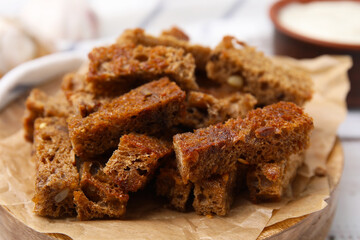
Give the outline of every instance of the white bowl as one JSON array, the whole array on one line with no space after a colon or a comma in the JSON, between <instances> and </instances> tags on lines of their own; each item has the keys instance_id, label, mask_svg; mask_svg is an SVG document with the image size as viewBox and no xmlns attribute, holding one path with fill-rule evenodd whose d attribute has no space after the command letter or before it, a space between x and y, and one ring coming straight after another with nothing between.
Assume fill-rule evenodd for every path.
<instances>
[{"instance_id":1,"label":"white bowl","mask_svg":"<svg viewBox=\"0 0 360 240\"><path fill-rule=\"evenodd\" d=\"M83 52L63 52L49 55L24 63L13 69L4 76L0 81L0 111L11 101L13 100L25 91L35 86L50 80L59 75L76 70L86 58L86 54Z\"/></svg>"}]
</instances>

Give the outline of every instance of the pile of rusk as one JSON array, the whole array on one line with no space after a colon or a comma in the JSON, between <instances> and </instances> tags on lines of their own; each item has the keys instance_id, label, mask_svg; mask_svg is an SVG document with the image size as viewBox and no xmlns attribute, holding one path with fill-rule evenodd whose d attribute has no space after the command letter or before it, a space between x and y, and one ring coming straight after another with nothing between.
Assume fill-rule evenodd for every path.
<instances>
[{"instance_id":1,"label":"pile of rusk","mask_svg":"<svg viewBox=\"0 0 360 240\"><path fill-rule=\"evenodd\" d=\"M309 136L313 127L313 121L300 107L312 97L312 82L308 75L298 70L277 66L260 52L228 35L214 49L189 43L187 35L177 28L173 28L156 37L147 34L141 29L126 30L113 45L94 49L89 54L88 64L75 73L70 73L63 78L61 89L55 96L49 96L37 89L33 90L27 100L24 126L26 139L33 142L33 159L36 163L35 204L34 211L37 215L51 217L77 216L81 220L105 218L120 218L125 215L127 202L133 193L155 185L154 195L164 196L168 201L167 205L180 211L195 210L199 215L227 215L236 195L247 189L249 198L254 202L279 201L296 174L297 168L303 163L304 151L309 146Z\"/></svg>"}]
</instances>

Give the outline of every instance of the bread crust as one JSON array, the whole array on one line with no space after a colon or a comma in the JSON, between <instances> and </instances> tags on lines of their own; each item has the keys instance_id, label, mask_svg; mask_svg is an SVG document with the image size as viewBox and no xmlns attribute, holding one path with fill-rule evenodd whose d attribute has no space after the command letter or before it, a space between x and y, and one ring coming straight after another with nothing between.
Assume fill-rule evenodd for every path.
<instances>
[{"instance_id":1,"label":"bread crust","mask_svg":"<svg viewBox=\"0 0 360 240\"><path fill-rule=\"evenodd\" d=\"M136 45L153 46L167 46L171 47L184 49L185 52L190 54L194 57L197 69L201 71L205 71L206 64L209 58L211 52L210 48L195 44L191 44L187 41L182 40L177 37L168 35L164 35L157 37L147 34L146 34L144 30L139 28L131 29L125 30L123 34L117 39L117 44L122 44L131 43Z\"/></svg>"},{"instance_id":2,"label":"bread crust","mask_svg":"<svg viewBox=\"0 0 360 240\"><path fill-rule=\"evenodd\" d=\"M33 158L36 165L36 170L35 193L33 199L34 205L34 211L36 215L58 218L56 217L75 216L75 208L73 200L73 192L79 188L79 174L76 168L75 159L75 155L72 149L68 133L66 121L64 118L50 117L52 118L39 118L35 120L34 145L34 154Z\"/></svg>"},{"instance_id":3,"label":"bread crust","mask_svg":"<svg viewBox=\"0 0 360 240\"><path fill-rule=\"evenodd\" d=\"M170 82L168 78L164 78L141 86L117 98L115 98L107 104L102 105L97 112L95 112L84 118L78 116L72 117L69 121L70 136L75 153L81 157L97 155L104 153L109 150L116 148L122 135L135 131L140 132L155 133L172 126L176 124L179 116L184 112L184 106L185 94L174 82Z\"/></svg>"},{"instance_id":4,"label":"bread crust","mask_svg":"<svg viewBox=\"0 0 360 240\"><path fill-rule=\"evenodd\" d=\"M251 201L255 203L268 202L273 202L280 201L285 193L289 185L294 179L297 173L297 169L302 165L304 158L304 153L300 153L291 155L288 159L283 159L282 161L271 163L266 163L258 164L253 166L248 170L247 177L247 188L248 186Z\"/></svg>"},{"instance_id":5,"label":"bread crust","mask_svg":"<svg viewBox=\"0 0 360 240\"><path fill-rule=\"evenodd\" d=\"M185 183L183 182L180 174L177 168L175 158L172 158L167 161L164 167L160 168L159 173L156 178L156 189L157 195L162 196L167 198L168 202L168 207L175 209L179 211L184 212L188 210L188 206L191 202L193 189L193 185L191 182Z\"/></svg>"},{"instance_id":6,"label":"bread crust","mask_svg":"<svg viewBox=\"0 0 360 240\"><path fill-rule=\"evenodd\" d=\"M24 136L27 141L31 142L33 141L34 123L37 118L46 117L59 117L66 118L72 113L72 109L66 100L65 95L61 92L53 96L49 96L44 92L40 90L35 88L30 93L25 103L26 107L24 116L23 121L23 126L25 134Z\"/></svg>"},{"instance_id":7,"label":"bread crust","mask_svg":"<svg viewBox=\"0 0 360 240\"><path fill-rule=\"evenodd\" d=\"M211 177L207 179L202 180L194 184L194 199L193 206L197 214L202 215L214 215L224 216L228 214L236 193L237 185L237 170L236 168L227 173L220 175L216 175Z\"/></svg>"},{"instance_id":8,"label":"bread crust","mask_svg":"<svg viewBox=\"0 0 360 240\"><path fill-rule=\"evenodd\" d=\"M87 161L89 160L81 162L80 173L81 173L80 184L80 189L74 192L74 202L76 205L77 216L79 220L85 220L105 218L105 217L112 218L120 218L126 214L126 206L129 199L129 195L123 189L116 185L108 175L104 174L102 165L97 161Z\"/></svg>"},{"instance_id":9,"label":"bread crust","mask_svg":"<svg viewBox=\"0 0 360 240\"><path fill-rule=\"evenodd\" d=\"M250 111L244 119L239 118L230 120L223 124L219 124L204 128L195 130L194 133L185 133L175 135L173 139L175 152L179 170L184 181L190 180L196 182L210 177L214 174L222 175L232 168L239 159L243 159L250 164L255 164L264 162L277 161L288 157L292 154L302 151L308 147L310 133L313 128L313 121L301 108L292 103L280 102L266 107Z\"/></svg>"},{"instance_id":10,"label":"bread crust","mask_svg":"<svg viewBox=\"0 0 360 240\"><path fill-rule=\"evenodd\" d=\"M125 45L114 44L108 47L102 47L93 49L89 54L89 69L86 80L90 84L92 91L99 95L118 95L119 92L135 87L147 82L166 76L177 83L183 90L197 90L198 86L195 80L195 63L191 54L186 54L183 49L161 46L146 47L142 45L134 46L133 44Z\"/></svg>"},{"instance_id":11,"label":"bread crust","mask_svg":"<svg viewBox=\"0 0 360 240\"><path fill-rule=\"evenodd\" d=\"M136 134L132 133L127 135L123 135L120 139L118 149L114 151L111 157L104 168L104 173L110 176L113 182L120 186L125 192L135 192L144 188L147 183L151 180L162 159L168 156L173 152L171 143L157 139L157 138L148 136L143 134Z\"/></svg>"},{"instance_id":12,"label":"bread crust","mask_svg":"<svg viewBox=\"0 0 360 240\"><path fill-rule=\"evenodd\" d=\"M309 75L302 71L292 68L288 68L276 65L261 52L230 36L225 36L222 41L212 52L206 67L207 76L214 81L221 83L229 83L241 90L250 93L256 97L260 105L267 105L282 101L289 101L301 106L307 101L311 99L313 91L313 84Z\"/></svg>"},{"instance_id":13,"label":"bread crust","mask_svg":"<svg viewBox=\"0 0 360 240\"><path fill-rule=\"evenodd\" d=\"M221 98L217 98L210 94L199 92L192 91L187 94L186 108L186 112L185 117L180 119L180 124L181 124L192 129L196 129L210 126L211 125L224 122L231 118L244 117L248 111L252 110L257 102L255 98L250 94L233 93L228 96Z\"/></svg>"}]
</instances>

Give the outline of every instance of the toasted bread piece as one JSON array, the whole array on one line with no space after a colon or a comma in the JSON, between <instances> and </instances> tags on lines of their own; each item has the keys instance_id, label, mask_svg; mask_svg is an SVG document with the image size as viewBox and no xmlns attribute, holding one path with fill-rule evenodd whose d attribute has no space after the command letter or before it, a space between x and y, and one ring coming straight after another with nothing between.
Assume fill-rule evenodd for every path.
<instances>
[{"instance_id":1,"label":"toasted bread piece","mask_svg":"<svg viewBox=\"0 0 360 240\"><path fill-rule=\"evenodd\" d=\"M65 118L69 116L72 111L71 107L68 103L63 93L60 92L54 96L49 96L41 90L34 88L30 93L27 99L25 104L26 108L23 120L23 124L25 135L25 139L31 142L33 141L34 123L37 118L42 117L63 117Z\"/></svg>"},{"instance_id":2,"label":"toasted bread piece","mask_svg":"<svg viewBox=\"0 0 360 240\"><path fill-rule=\"evenodd\" d=\"M241 152L240 157L252 164L274 161L280 160L284 158L288 158L291 154L296 154L306 149L309 145L310 136L311 132L314 127L313 120L308 114L304 112L302 108L290 102L281 102L264 107L256 109L249 112L242 122L240 119L229 120L225 125L238 133L233 140L238 151Z\"/></svg>"},{"instance_id":3,"label":"toasted bread piece","mask_svg":"<svg viewBox=\"0 0 360 240\"><path fill-rule=\"evenodd\" d=\"M110 101L110 98L106 96L96 95L92 90L90 85L86 82L86 78L89 66L88 61L81 66L77 72L69 73L64 76L62 80L61 88L73 109L74 114L85 117L94 112L98 110L101 105ZM129 91L131 89L125 89L122 91L117 93L118 96Z\"/></svg>"},{"instance_id":4,"label":"toasted bread piece","mask_svg":"<svg viewBox=\"0 0 360 240\"><path fill-rule=\"evenodd\" d=\"M250 194L250 198L254 203L280 201L286 190L289 185L295 177L298 169L302 164L304 159L304 153L290 155L289 159L284 159L278 162L270 163L258 164L251 167L248 172L247 177L247 186L249 190Z\"/></svg>"},{"instance_id":5,"label":"toasted bread piece","mask_svg":"<svg viewBox=\"0 0 360 240\"><path fill-rule=\"evenodd\" d=\"M194 186L194 199L193 206L197 214L202 215L216 215L223 216L227 215L233 202L236 193L237 187L237 170L236 168L225 174L218 176L220 175L213 176L208 179L205 179L195 183Z\"/></svg>"},{"instance_id":6,"label":"toasted bread piece","mask_svg":"<svg viewBox=\"0 0 360 240\"><path fill-rule=\"evenodd\" d=\"M82 91L86 91L87 86L86 81L86 73L74 72L66 74L62 79L61 88L68 100L72 94L76 92Z\"/></svg>"},{"instance_id":7,"label":"toasted bread piece","mask_svg":"<svg viewBox=\"0 0 360 240\"><path fill-rule=\"evenodd\" d=\"M69 101L73 109L75 115L77 115L83 118L99 110L101 106L110 102L112 98L106 97L98 97L92 93L83 91L77 91L79 92L75 92L69 97Z\"/></svg>"},{"instance_id":8,"label":"toasted bread piece","mask_svg":"<svg viewBox=\"0 0 360 240\"><path fill-rule=\"evenodd\" d=\"M260 105L268 105L280 101L288 101L293 102L299 105L303 105L306 101L311 100L313 84L309 75L302 71L275 65L271 60L264 56L262 52L256 51L256 49L248 46L245 43L238 41L233 37L229 36L225 36L222 41L215 49L212 53L209 61L206 67L207 74L209 78L221 83L227 83L240 90L250 93L256 97Z\"/></svg>"},{"instance_id":9,"label":"toasted bread piece","mask_svg":"<svg viewBox=\"0 0 360 240\"><path fill-rule=\"evenodd\" d=\"M34 153L33 157L36 164L36 172L35 193L33 199L34 205L34 211L37 215L51 217L75 216L75 208L73 200L73 192L79 188L79 174L76 168L75 159L75 155L72 149L68 133L66 121L64 118L50 117L52 118L38 118L35 120L34 143Z\"/></svg>"},{"instance_id":10,"label":"toasted bread piece","mask_svg":"<svg viewBox=\"0 0 360 240\"><path fill-rule=\"evenodd\" d=\"M193 189L193 185L191 182L185 183L183 182L179 172L177 168L175 158L169 159L166 163L164 167L160 168L159 174L156 178L156 189L157 195L165 197L168 199L169 207L183 212L187 210L187 206L191 198L191 194Z\"/></svg>"},{"instance_id":11,"label":"toasted bread piece","mask_svg":"<svg viewBox=\"0 0 360 240\"><path fill-rule=\"evenodd\" d=\"M96 95L89 87L85 80L86 76L85 74L77 73L69 73L63 78L62 85L62 90L65 94L67 99L73 110L73 113L82 117L85 117L99 109L101 105L105 104L111 101L111 97L106 96ZM120 96L123 92L119 92Z\"/></svg>"},{"instance_id":12,"label":"toasted bread piece","mask_svg":"<svg viewBox=\"0 0 360 240\"><path fill-rule=\"evenodd\" d=\"M189 41L190 39L188 35L179 28L175 26L167 30L162 31L160 37L169 36L175 37L176 39L185 41Z\"/></svg>"},{"instance_id":13,"label":"toasted bread piece","mask_svg":"<svg viewBox=\"0 0 360 240\"><path fill-rule=\"evenodd\" d=\"M187 96L186 108L186 112L185 117L180 119L180 123L185 126L194 129L200 128L207 127L214 124L223 122L231 118L244 117L248 111L254 108L257 101L252 95L248 94L234 93L226 97L222 98L217 98L207 93L191 91Z\"/></svg>"},{"instance_id":14,"label":"toasted bread piece","mask_svg":"<svg viewBox=\"0 0 360 240\"><path fill-rule=\"evenodd\" d=\"M132 134L124 135L120 138L118 149L114 152L104 168L104 173L108 175L113 179L111 180L127 192L135 192L145 187L145 186L153 176L160 163L158 162L163 158L168 156L173 152L171 143L157 139L157 138L148 136L143 134Z\"/></svg>"},{"instance_id":15,"label":"toasted bread piece","mask_svg":"<svg viewBox=\"0 0 360 240\"><path fill-rule=\"evenodd\" d=\"M158 45L184 49L185 53L191 53L194 57L197 69L201 70L205 70L206 64L209 58L211 52L210 48L199 45L195 45L191 44L187 41L183 40L180 40L178 36L163 35L159 37L152 36L148 34L147 35L143 29L136 28L138 29L131 29L125 30L121 36L117 39L117 43L122 44L132 43L132 44L148 46L158 46Z\"/></svg>"},{"instance_id":16,"label":"toasted bread piece","mask_svg":"<svg viewBox=\"0 0 360 240\"><path fill-rule=\"evenodd\" d=\"M205 128L197 129L193 133L189 132L175 135L173 138L174 149L176 154L176 158L179 171L185 183L189 180L193 182L197 182L210 177L215 174L221 175L226 173L235 166L239 153L234 151L235 149L234 145L232 141L235 133L221 123Z\"/></svg>"},{"instance_id":17,"label":"toasted bread piece","mask_svg":"<svg viewBox=\"0 0 360 240\"><path fill-rule=\"evenodd\" d=\"M310 133L313 128L313 121L301 108L292 103L281 102L263 108L250 111L244 119L238 118L229 120L224 124L219 124L196 130L192 133L176 134L173 139L176 157L180 173L185 182L189 180L196 182L210 177L215 174L221 175L225 173L234 166L238 159L243 159L252 164L274 161L279 161L303 150L308 147Z\"/></svg>"},{"instance_id":18,"label":"toasted bread piece","mask_svg":"<svg viewBox=\"0 0 360 240\"><path fill-rule=\"evenodd\" d=\"M112 148L116 148L122 135L135 131L151 133L159 132L177 123L179 115L183 112L184 108L185 93L173 82L166 78L160 80L151 82L135 89L126 94L114 99L110 102L101 106L97 112L95 112L84 118L78 116L74 117L69 120L69 126L71 139L74 150L78 156L83 157L101 154Z\"/></svg>"},{"instance_id":19,"label":"toasted bread piece","mask_svg":"<svg viewBox=\"0 0 360 240\"><path fill-rule=\"evenodd\" d=\"M112 179L103 173L103 169L100 163L96 161L85 161L81 163L80 171L81 175L80 186L79 190L74 192L74 201L79 220L84 220L97 219L106 217L113 218L121 218L126 212L126 207L129 197L125 191L112 182Z\"/></svg>"},{"instance_id":20,"label":"toasted bread piece","mask_svg":"<svg viewBox=\"0 0 360 240\"><path fill-rule=\"evenodd\" d=\"M162 46L146 47L140 45L136 46L132 45L123 45L115 44L108 47L102 47L93 49L89 56L90 61L88 74L86 80L91 85L94 92L100 95L113 95L114 91L118 93L121 89L125 89L166 76L177 83L183 90L191 90L198 89L194 74L195 67L195 63L191 54L185 54L183 49Z\"/></svg>"}]
</instances>

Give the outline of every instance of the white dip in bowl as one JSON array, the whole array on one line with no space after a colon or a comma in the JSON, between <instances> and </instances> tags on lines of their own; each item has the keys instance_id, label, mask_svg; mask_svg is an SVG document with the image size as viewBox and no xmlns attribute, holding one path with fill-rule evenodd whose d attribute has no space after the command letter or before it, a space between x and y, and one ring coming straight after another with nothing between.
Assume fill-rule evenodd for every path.
<instances>
[{"instance_id":1,"label":"white dip in bowl","mask_svg":"<svg viewBox=\"0 0 360 240\"><path fill-rule=\"evenodd\" d=\"M278 18L281 25L291 31L309 38L335 43L360 45L360 1L316 1L303 4L301 3L295 3L289 4L280 11Z\"/></svg>"}]
</instances>

